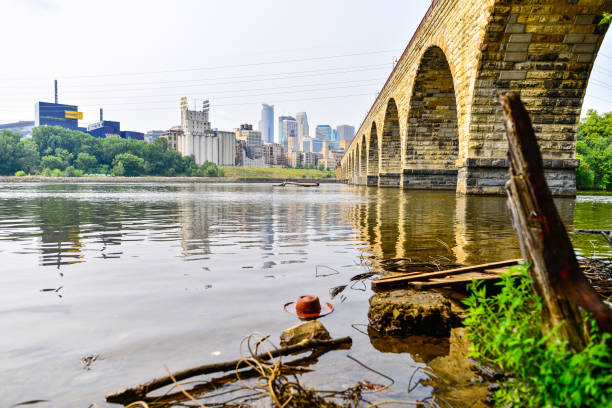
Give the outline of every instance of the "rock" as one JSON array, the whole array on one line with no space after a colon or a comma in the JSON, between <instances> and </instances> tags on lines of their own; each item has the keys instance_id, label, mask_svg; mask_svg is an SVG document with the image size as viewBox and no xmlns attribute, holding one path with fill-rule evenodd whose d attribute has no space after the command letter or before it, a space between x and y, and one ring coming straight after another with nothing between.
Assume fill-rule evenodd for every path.
<instances>
[{"instance_id":1,"label":"rock","mask_svg":"<svg viewBox=\"0 0 612 408\"><path fill-rule=\"evenodd\" d=\"M317 320L310 320L284 330L280 337L280 345L283 347L289 346L301 343L306 340L330 340L331 338L328 332L321 322Z\"/></svg>"},{"instance_id":2,"label":"rock","mask_svg":"<svg viewBox=\"0 0 612 408\"><path fill-rule=\"evenodd\" d=\"M450 335L451 311L451 302L439 293L423 291L403 290L397 290L375 294L370 299L370 305L368 316L371 327L380 333L396 336L412 334L421 334L441 337Z\"/></svg>"}]
</instances>

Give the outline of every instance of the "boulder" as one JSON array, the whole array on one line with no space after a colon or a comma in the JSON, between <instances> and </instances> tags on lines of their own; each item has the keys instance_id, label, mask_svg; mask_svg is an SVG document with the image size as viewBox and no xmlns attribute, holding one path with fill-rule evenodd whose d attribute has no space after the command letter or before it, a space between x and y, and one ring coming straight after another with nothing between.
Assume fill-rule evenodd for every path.
<instances>
[{"instance_id":1,"label":"boulder","mask_svg":"<svg viewBox=\"0 0 612 408\"><path fill-rule=\"evenodd\" d=\"M395 336L402 336L419 334L442 337L450 335L451 321L451 306L450 301L439 293L423 291L416 291L407 289L380 293L376 294L370 298L370 306L368 314L370 326L380 333Z\"/></svg>"},{"instance_id":2,"label":"boulder","mask_svg":"<svg viewBox=\"0 0 612 408\"><path fill-rule=\"evenodd\" d=\"M280 346L285 347L301 343L308 340L330 340L331 338L328 332L321 322L317 320L310 320L284 330L280 337Z\"/></svg>"}]
</instances>

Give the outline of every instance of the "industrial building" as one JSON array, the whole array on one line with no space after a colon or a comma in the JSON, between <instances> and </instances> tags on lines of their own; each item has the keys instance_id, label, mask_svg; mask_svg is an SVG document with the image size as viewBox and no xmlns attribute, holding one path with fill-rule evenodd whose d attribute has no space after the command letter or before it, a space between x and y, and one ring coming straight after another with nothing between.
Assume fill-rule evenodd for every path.
<instances>
[{"instance_id":1,"label":"industrial building","mask_svg":"<svg viewBox=\"0 0 612 408\"><path fill-rule=\"evenodd\" d=\"M37 102L35 105L35 115L34 126L59 126L68 129L78 131L78 130L85 131L85 129L78 126L78 120L83 118L83 113L78 111L78 106L55 103L43 102Z\"/></svg>"},{"instance_id":2,"label":"industrial building","mask_svg":"<svg viewBox=\"0 0 612 408\"><path fill-rule=\"evenodd\" d=\"M209 119L209 108L208 101L204 101L202 111L190 110L188 108L186 98L181 98L181 120L182 134L177 134L177 150L185 156L194 155L195 161L199 165L207 161L224 166L234 166L236 151L236 135L232 132L220 131L212 129Z\"/></svg>"},{"instance_id":3,"label":"industrial building","mask_svg":"<svg viewBox=\"0 0 612 408\"><path fill-rule=\"evenodd\" d=\"M6 130L22 134L22 137L30 137L32 132L32 127L33 129L35 121L21 121L17 122L3 124L0 124L0 133L2 130Z\"/></svg>"},{"instance_id":4,"label":"industrial building","mask_svg":"<svg viewBox=\"0 0 612 408\"><path fill-rule=\"evenodd\" d=\"M121 138L131 140L137 140L144 141L144 137L145 137L144 133L140 132L132 131L121 131L120 134Z\"/></svg>"},{"instance_id":5,"label":"industrial building","mask_svg":"<svg viewBox=\"0 0 612 408\"><path fill-rule=\"evenodd\" d=\"M87 132L93 136L98 138L115 137L121 137L120 122L114 121L101 120L101 121L93 123L87 126Z\"/></svg>"}]
</instances>

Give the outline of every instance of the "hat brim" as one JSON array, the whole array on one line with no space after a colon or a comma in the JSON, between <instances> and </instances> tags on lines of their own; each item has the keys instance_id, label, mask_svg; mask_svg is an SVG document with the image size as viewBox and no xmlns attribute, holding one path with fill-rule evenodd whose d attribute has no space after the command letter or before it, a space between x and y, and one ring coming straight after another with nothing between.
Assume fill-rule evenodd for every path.
<instances>
[{"instance_id":1,"label":"hat brim","mask_svg":"<svg viewBox=\"0 0 612 408\"><path fill-rule=\"evenodd\" d=\"M296 302L290 302L284 305L284 310L289 313L295 315L301 319L306 320L310 319L314 319L325 316L333 312L334 309L331 303L327 302L321 304L321 310L316 313L307 313L299 312L296 308Z\"/></svg>"}]
</instances>

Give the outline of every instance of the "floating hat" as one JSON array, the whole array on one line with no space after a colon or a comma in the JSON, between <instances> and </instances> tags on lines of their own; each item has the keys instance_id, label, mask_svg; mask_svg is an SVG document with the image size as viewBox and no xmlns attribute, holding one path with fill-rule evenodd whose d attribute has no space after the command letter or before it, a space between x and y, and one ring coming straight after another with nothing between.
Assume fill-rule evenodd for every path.
<instances>
[{"instance_id":1,"label":"floating hat","mask_svg":"<svg viewBox=\"0 0 612 408\"><path fill-rule=\"evenodd\" d=\"M297 302L290 302L284 305L284 310L299 317L299 318L304 320L315 319L331 313L334 309L331 303L327 302L322 305L321 304L318 297L313 295L305 295L298 298Z\"/></svg>"}]
</instances>

